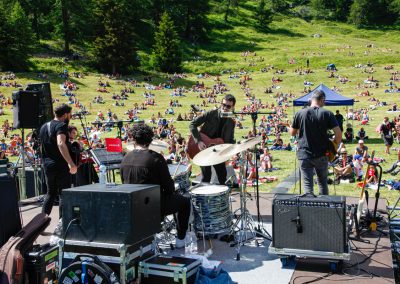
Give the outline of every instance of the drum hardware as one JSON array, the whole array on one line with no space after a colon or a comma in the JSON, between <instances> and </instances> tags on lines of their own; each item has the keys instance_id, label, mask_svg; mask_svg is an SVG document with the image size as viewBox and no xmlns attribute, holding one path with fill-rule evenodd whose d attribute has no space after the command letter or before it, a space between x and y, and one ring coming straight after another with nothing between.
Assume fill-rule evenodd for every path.
<instances>
[{"instance_id":1,"label":"drum hardware","mask_svg":"<svg viewBox=\"0 0 400 284\"><path fill-rule=\"evenodd\" d=\"M260 211L260 206L259 202L260 198L259 193L259 180L258 182L259 176L257 160L257 146L255 146L259 143L254 143L250 148L250 146L246 149L253 148L253 152L255 160L256 179L255 190L256 188L256 197L257 217L257 221L256 234L261 237L270 241L272 241L272 237L261 225L262 223ZM259 114L265 115L266 114L270 115L271 114L276 114L276 112L260 112L257 111L253 112L235 112L235 114L240 115L250 115L252 119L253 132L255 136L257 133L256 122ZM263 138L262 137L262 136L257 136L260 137L260 143Z\"/></svg>"}]
</instances>

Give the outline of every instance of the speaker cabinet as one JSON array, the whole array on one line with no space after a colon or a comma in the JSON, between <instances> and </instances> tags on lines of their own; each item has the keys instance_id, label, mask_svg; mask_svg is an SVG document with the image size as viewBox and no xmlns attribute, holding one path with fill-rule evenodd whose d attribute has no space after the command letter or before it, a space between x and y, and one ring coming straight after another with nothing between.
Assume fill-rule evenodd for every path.
<instances>
[{"instance_id":1,"label":"speaker cabinet","mask_svg":"<svg viewBox=\"0 0 400 284\"><path fill-rule=\"evenodd\" d=\"M274 196L273 204L272 215L273 221L273 241L272 246L276 248L283 248L328 252L341 253L346 253L348 250L347 246L346 219L346 197L338 196L299 197L296 195L278 194Z\"/></svg>"},{"instance_id":2,"label":"speaker cabinet","mask_svg":"<svg viewBox=\"0 0 400 284\"><path fill-rule=\"evenodd\" d=\"M39 92L37 91L25 91L21 90L19 91L15 91L12 93L13 105L13 128L31 129L35 129L39 127Z\"/></svg>"},{"instance_id":3,"label":"speaker cabinet","mask_svg":"<svg viewBox=\"0 0 400 284\"><path fill-rule=\"evenodd\" d=\"M54 116L53 111L53 105L51 92L50 83L46 82L47 83L40 83L28 84L26 88L27 91L35 91L39 92L39 123L38 128L39 128L45 123L48 121L52 120Z\"/></svg>"},{"instance_id":4,"label":"speaker cabinet","mask_svg":"<svg viewBox=\"0 0 400 284\"><path fill-rule=\"evenodd\" d=\"M144 240L156 233L160 232L161 217L160 196L160 189L159 185L142 184L126 184L107 187L106 185L94 184L62 190L62 199L63 229L64 233L71 220L75 218L80 218L80 224L71 224L67 234L67 240L73 240L105 243L130 244L130 245Z\"/></svg>"}]
</instances>

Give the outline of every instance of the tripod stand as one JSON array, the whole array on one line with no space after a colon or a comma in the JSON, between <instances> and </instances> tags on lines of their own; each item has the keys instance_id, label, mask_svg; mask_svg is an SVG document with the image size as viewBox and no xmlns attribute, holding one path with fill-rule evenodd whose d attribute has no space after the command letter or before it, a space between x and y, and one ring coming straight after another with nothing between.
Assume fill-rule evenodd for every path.
<instances>
[{"instance_id":1,"label":"tripod stand","mask_svg":"<svg viewBox=\"0 0 400 284\"><path fill-rule=\"evenodd\" d=\"M254 146L253 150L255 161L256 181L255 186L256 192L256 196L257 218L257 226L255 227L256 235L265 239L272 241L272 237L262 225L259 200L260 200L259 191L259 177L257 153L257 146ZM233 114L237 114L250 115L252 120L253 131L254 135L257 135L256 123L258 116L258 114L274 114L274 112L239 112L241 113L236 112Z\"/></svg>"}]
</instances>

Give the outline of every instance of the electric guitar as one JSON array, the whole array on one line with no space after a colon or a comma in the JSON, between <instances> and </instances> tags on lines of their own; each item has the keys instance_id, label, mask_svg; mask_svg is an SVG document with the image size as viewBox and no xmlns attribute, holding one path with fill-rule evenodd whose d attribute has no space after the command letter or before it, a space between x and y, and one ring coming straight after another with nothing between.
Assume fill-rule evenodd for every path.
<instances>
[{"instance_id":1,"label":"electric guitar","mask_svg":"<svg viewBox=\"0 0 400 284\"><path fill-rule=\"evenodd\" d=\"M335 158L338 151L338 144L337 144L332 140L329 139L328 146L328 148L326 152L326 156L328 157L329 162L332 162Z\"/></svg>"},{"instance_id":2,"label":"electric guitar","mask_svg":"<svg viewBox=\"0 0 400 284\"><path fill-rule=\"evenodd\" d=\"M219 144L223 144L224 142L225 141L221 138L217 138L213 139L210 138L206 135L202 133L200 133L201 141L208 147L213 146ZM190 158L193 159L193 158L196 154L200 152L200 150L192 135L191 135L188 142L188 149L187 151Z\"/></svg>"}]
</instances>

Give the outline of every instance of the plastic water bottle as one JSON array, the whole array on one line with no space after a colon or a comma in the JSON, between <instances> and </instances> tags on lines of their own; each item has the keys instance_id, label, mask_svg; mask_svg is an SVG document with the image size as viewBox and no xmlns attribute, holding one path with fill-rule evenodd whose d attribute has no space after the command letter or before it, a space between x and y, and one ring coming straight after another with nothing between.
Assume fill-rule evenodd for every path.
<instances>
[{"instance_id":1,"label":"plastic water bottle","mask_svg":"<svg viewBox=\"0 0 400 284\"><path fill-rule=\"evenodd\" d=\"M190 236L188 235L186 235L185 240L185 255L190 255L191 253L191 244L192 240Z\"/></svg>"},{"instance_id":2,"label":"plastic water bottle","mask_svg":"<svg viewBox=\"0 0 400 284\"><path fill-rule=\"evenodd\" d=\"M194 232L193 231L189 231L191 232L188 232L186 237L185 240L185 255L190 255L197 254L198 249L197 244L197 238Z\"/></svg>"},{"instance_id":3,"label":"plastic water bottle","mask_svg":"<svg viewBox=\"0 0 400 284\"><path fill-rule=\"evenodd\" d=\"M99 168L99 174L100 172L99 179L99 183L102 184L106 184L107 178L106 171L107 169L105 165L101 164Z\"/></svg>"},{"instance_id":4,"label":"plastic water bottle","mask_svg":"<svg viewBox=\"0 0 400 284\"><path fill-rule=\"evenodd\" d=\"M192 254L196 255L198 252L197 238L195 233L192 231L190 232L191 240L191 254Z\"/></svg>"}]
</instances>

